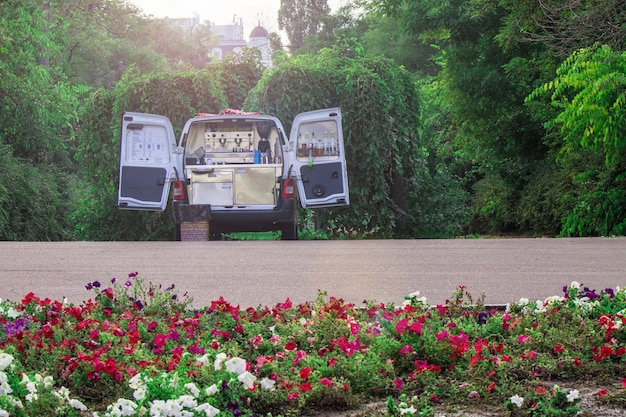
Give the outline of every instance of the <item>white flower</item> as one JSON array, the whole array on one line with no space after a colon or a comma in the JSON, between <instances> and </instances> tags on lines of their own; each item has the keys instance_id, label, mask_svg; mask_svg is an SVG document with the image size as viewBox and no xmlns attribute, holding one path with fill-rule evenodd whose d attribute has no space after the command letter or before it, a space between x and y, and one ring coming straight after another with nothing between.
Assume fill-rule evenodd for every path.
<instances>
[{"instance_id":1,"label":"white flower","mask_svg":"<svg viewBox=\"0 0 626 417\"><path fill-rule=\"evenodd\" d=\"M86 411L87 409L87 407L80 401L76 399L70 399L69 404L74 408L81 411Z\"/></svg>"},{"instance_id":2,"label":"white flower","mask_svg":"<svg viewBox=\"0 0 626 417\"><path fill-rule=\"evenodd\" d=\"M226 361L227 357L225 353L218 353L214 362L214 369L217 371L222 369L222 364Z\"/></svg>"},{"instance_id":3,"label":"white flower","mask_svg":"<svg viewBox=\"0 0 626 417\"><path fill-rule=\"evenodd\" d=\"M527 305L529 303L529 299L523 297L519 299L518 304L522 306Z\"/></svg>"},{"instance_id":4,"label":"white flower","mask_svg":"<svg viewBox=\"0 0 626 417\"><path fill-rule=\"evenodd\" d=\"M202 364L202 365L206 365L208 363L209 359L209 354L205 354L199 358L196 359L196 362L198 362Z\"/></svg>"},{"instance_id":5,"label":"white flower","mask_svg":"<svg viewBox=\"0 0 626 417\"><path fill-rule=\"evenodd\" d=\"M10 365L14 358L13 356L4 352L0 352L0 371L3 371Z\"/></svg>"},{"instance_id":6,"label":"white flower","mask_svg":"<svg viewBox=\"0 0 626 417\"><path fill-rule=\"evenodd\" d=\"M216 384L214 384L205 389L205 393L209 396L215 395L215 394L219 392L219 391Z\"/></svg>"},{"instance_id":7,"label":"white flower","mask_svg":"<svg viewBox=\"0 0 626 417\"><path fill-rule=\"evenodd\" d=\"M133 393L133 398L138 401L142 401L145 397L147 393L147 387L145 386L141 386L137 388L136 388Z\"/></svg>"},{"instance_id":8,"label":"white flower","mask_svg":"<svg viewBox=\"0 0 626 417\"><path fill-rule=\"evenodd\" d=\"M37 392L31 392L25 396L26 401L31 402L35 401L38 399L38 395Z\"/></svg>"},{"instance_id":9,"label":"white flower","mask_svg":"<svg viewBox=\"0 0 626 417\"><path fill-rule=\"evenodd\" d=\"M0 409L0 417L9 417L9 413L5 410L4 409Z\"/></svg>"},{"instance_id":10,"label":"white flower","mask_svg":"<svg viewBox=\"0 0 626 417\"><path fill-rule=\"evenodd\" d=\"M407 413L414 414L415 414L417 410L415 408L412 404L410 407L406 408L400 408L399 410L401 415L403 415Z\"/></svg>"},{"instance_id":11,"label":"white flower","mask_svg":"<svg viewBox=\"0 0 626 417\"><path fill-rule=\"evenodd\" d=\"M238 357L234 357L225 362L225 366L229 371L238 375L243 374L246 370L246 361L243 359Z\"/></svg>"},{"instance_id":12,"label":"white flower","mask_svg":"<svg viewBox=\"0 0 626 417\"><path fill-rule=\"evenodd\" d=\"M269 378L263 378L260 382L261 387L266 390L273 391L275 390L275 387L276 381Z\"/></svg>"},{"instance_id":13,"label":"white flower","mask_svg":"<svg viewBox=\"0 0 626 417\"><path fill-rule=\"evenodd\" d=\"M200 391L196 384L192 382L184 385L185 388L190 391L190 392L193 396L197 398L199 396L200 392Z\"/></svg>"},{"instance_id":14,"label":"white flower","mask_svg":"<svg viewBox=\"0 0 626 417\"><path fill-rule=\"evenodd\" d=\"M0 371L0 397L5 396L3 395L11 394L13 391L9 384L8 383L7 376L4 372Z\"/></svg>"},{"instance_id":15,"label":"white flower","mask_svg":"<svg viewBox=\"0 0 626 417\"><path fill-rule=\"evenodd\" d=\"M516 394L510 398L511 403L515 404L518 408L522 406L524 399L524 398Z\"/></svg>"},{"instance_id":16,"label":"white flower","mask_svg":"<svg viewBox=\"0 0 626 417\"><path fill-rule=\"evenodd\" d=\"M579 398L579 391L577 390L571 390L567 396L567 398L568 402L572 402Z\"/></svg>"},{"instance_id":17,"label":"white flower","mask_svg":"<svg viewBox=\"0 0 626 417\"><path fill-rule=\"evenodd\" d=\"M6 314L9 318L14 319L22 315L20 314L23 314L12 307L10 307Z\"/></svg>"},{"instance_id":18,"label":"white flower","mask_svg":"<svg viewBox=\"0 0 626 417\"><path fill-rule=\"evenodd\" d=\"M569 287L570 288L577 289L578 291L581 287L581 285L580 283L576 281L572 281L572 282Z\"/></svg>"},{"instance_id":19,"label":"white flower","mask_svg":"<svg viewBox=\"0 0 626 417\"><path fill-rule=\"evenodd\" d=\"M205 403L195 407L196 412L197 411L201 411L200 412L204 411L207 417L215 417L220 411L220 410L207 403Z\"/></svg>"},{"instance_id":20,"label":"white flower","mask_svg":"<svg viewBox=\"0 0 626 417\"><path fill-rule=\"evenodd\" d=\"M143 385L143 381L141 379L141 374L138 373L130 379L128 383L130 388L135 389L136 389L142 386Z\"/></svg>"},{"instance_id":21,"label":"white flower","mask_svg":"<svg viewBox=\"0 0 626 417\"><path fill-rule=\"evenodd\" d=\"M181 395L178 400L179 404L183 407L189 408L193 408L197 406L197 402L193 396L189 395Z\"/></svg>"},{"instance_id":22,"label":"white flower","mask_svg":"<svg viewBox=\"0 0 626 417\"><path fill-rule=\"evenodd\" d=\"M166 403L165 405L165 401L161 400L154 400L151 405L150 410L150 415L153 416L158 416L167 415L165 414L164 414Z\"/></svg>"},{"instance_id":23,"label":"white flower","mask_svg":"<svg viewBox=\"0 0 626 417\"><path fill-rule=\"evenodd\" d=\"M242 383L246 389L253 389L254 387L254 383L257 379L254 375L247 371L245 371L238 376L238 381Z\"/></svg>"},{"instance_id":24,"label":"white flower","mask_svg":"<svg viewBox=\"0 0 626 417\"><path fill-rule=\"evenodd\" d=\"M69 401L69 396L70 392L69 389L63 386L57 391L53 391L53 394L59 398L64 400Z\"/></svg>"}]
</instances>

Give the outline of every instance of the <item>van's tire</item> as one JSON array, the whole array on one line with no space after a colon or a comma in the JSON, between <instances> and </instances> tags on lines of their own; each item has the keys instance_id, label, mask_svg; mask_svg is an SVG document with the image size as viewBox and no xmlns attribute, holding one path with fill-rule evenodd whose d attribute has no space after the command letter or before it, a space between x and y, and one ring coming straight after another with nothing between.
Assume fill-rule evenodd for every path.
<instances>
[{"instance_id":1,"label":"van's tire","mask_svg":"<svg viewBox=\"0 0 626 417\"><path fill-rule=\"evenodd\" d=\"M293 221L295 222L290 223L282 228L281 231L281 240L297 240L298 238L297 222Z\"/></svg>"}]
</instances>

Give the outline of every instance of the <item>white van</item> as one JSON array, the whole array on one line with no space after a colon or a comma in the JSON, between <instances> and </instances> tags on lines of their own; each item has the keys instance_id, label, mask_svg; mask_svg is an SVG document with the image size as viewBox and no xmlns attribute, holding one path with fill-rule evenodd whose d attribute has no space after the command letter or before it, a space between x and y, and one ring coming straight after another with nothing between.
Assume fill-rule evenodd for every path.
<instances>
[{"instance_id":1,"label":"white van","mask_svg":"<svg viewBox=\"0 0 626 417\"><path fill-rule=\"evenodd\" d=\"M196 240L219 239L223 233L259 231L281 231L283 240L297 240L297 213L299 205L313 208L349 205L348 182L343 137L341 112L338 107L299 114L293 122L290 135L286 137L282 124L276 117L230 110L223 111L216 115L202 114L187 121L177 145L171 123L165 116L127 112L122 115L120 164L117 205L119 209L142 210L164 210L168 200L170 184L174 185L174 216L178 240Z\"/></svg>"}]
</instances>

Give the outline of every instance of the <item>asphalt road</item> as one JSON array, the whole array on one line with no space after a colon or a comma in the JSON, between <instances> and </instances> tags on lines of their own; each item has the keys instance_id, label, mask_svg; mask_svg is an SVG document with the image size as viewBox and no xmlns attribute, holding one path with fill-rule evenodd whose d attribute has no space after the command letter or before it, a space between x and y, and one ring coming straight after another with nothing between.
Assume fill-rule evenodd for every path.
<instances>
[{"instance_id":1,"label":"asphalt road","mask_svg":"<svg viewBox=\"0 0 626 417\"><path fill-rule=\"evenodd\" d=\"M143 279L166 287L174 283L181 294L187 291L193 299L193 307L203 307L222 296L228 301L243 308L277 304L289 298L295 303L313 300L320 290L358 305L365 300L401 304L405 295L418 291L433 305L445 302L460 284L466 286L476 299L483 293L488 304L505 304L523 297L542 300L549 296L562 294L562 287L575 280L597 290L626 286L626 238L577 238L573 239L496 239L410 240L223 242L0 242L0 299L18 301L31 291L38 296L79 304L94 296L84 288L87 283L96 280L106 284L114 277L125 281L129 273L138 272Z\"/></svg>"}]
</instances>

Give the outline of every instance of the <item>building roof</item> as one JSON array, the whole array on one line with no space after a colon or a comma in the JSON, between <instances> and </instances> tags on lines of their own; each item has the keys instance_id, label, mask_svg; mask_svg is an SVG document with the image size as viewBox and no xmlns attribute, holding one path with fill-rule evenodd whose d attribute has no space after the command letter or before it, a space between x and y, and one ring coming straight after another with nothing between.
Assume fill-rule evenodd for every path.
<instances>
[{"instance_id":1,"label":"building roof","mask_svg":"<svg viewBox=\"0 0 626 417\"><path fill-rule=\"evenodd\" d=\"M250 38L269 38L269 34L266 29L259 25L254 28L250 34Z\"/></svg>"}]
</instances>

